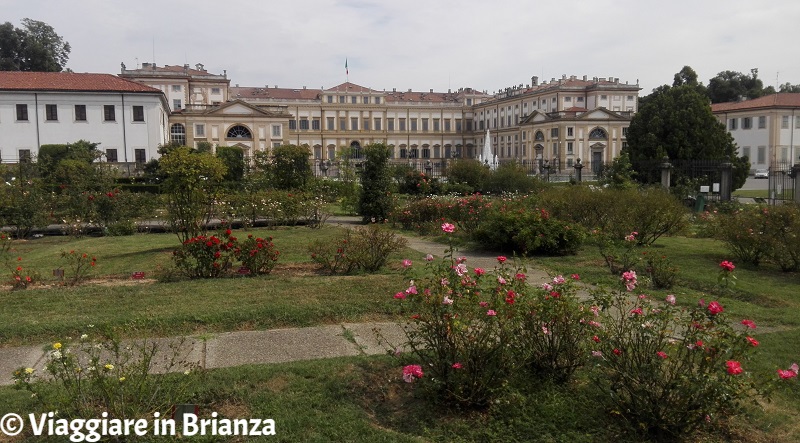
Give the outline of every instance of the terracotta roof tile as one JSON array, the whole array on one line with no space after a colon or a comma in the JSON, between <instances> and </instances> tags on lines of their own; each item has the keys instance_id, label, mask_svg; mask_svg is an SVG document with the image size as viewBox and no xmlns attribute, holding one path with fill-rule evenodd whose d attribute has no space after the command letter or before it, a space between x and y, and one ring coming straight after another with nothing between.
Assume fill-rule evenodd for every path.
<instances>
[{"instance_id":1,"label":"terracotta roof tile","mask_svg":"<svg viewBox=\"0 0 800 443\"><path fill-rule=\"evenodd\" d=\"M332 88L326 89L325 92L367 92L376 93L381 92L349 82L345 82Z\"/></svg>"},{"instance_id":2,"label":"terracotta roof tile","mask_svg":"<svg viewBox=\"0 0 800 443\"><path fill-rule=\"evenodd\" d=\"M753 109L777 107L800 107L800 93L778 93L775 94L738 102L730 102L711 104L712 112L722 112Z\"/></svg>"},{"instance_id":3,"label":"terracotta roof tile","mask_svg":"<svg viewBox=\"0 0 800 443\"><path fill-rule=\"evenodd\" d=\"M230 98L239 98L244 100L253 99L275 99L298 100L316 100L320 99L321 89L299 89L279 88L257 87L230 87Z\"/></svg>"},{"instance_id":4,"label":"terracotta roof tile","mask_svg":"<svg viewBox=\"0 0 800 443\"><path fill-rule=\"evenodd\" d=\"M31 91L35 90L46 91L70 91L93 92L122 92L155 93L161 94L160 90L110 74L77 73L59 72L16 72L2 71L0 75L0 90L12 90Z\"/></svg>"}]
</instances>

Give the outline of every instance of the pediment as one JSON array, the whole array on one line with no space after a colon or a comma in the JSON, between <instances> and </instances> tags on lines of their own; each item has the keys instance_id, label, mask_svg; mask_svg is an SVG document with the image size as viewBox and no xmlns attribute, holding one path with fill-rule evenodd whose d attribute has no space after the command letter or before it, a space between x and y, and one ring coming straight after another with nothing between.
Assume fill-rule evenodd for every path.
<instances>
[{"instance_id":1,"label":"pediment","mask_svg":"<svg viewBox=\"0 0 800 443\"><path fill-rule=\"evenodd\" d=\"M594 119L601 119L605 120L610 119L625 119L617 113L613 112L601 107L588 112L583 113L579 117L579 119L593 120Z\"/></svg>"},{"instance_id":2,"label":"pediment","mask_svg":"<svg viewBox=\"0 0 800 443\"><path fill-rule=\"evenodd\" d=\"M234 101L228 102L221 105L206 112L209 115L226 115L249 116L266 116L270 114L248 103L241 100L236 100Z\"/></svg>"}]
</instances>

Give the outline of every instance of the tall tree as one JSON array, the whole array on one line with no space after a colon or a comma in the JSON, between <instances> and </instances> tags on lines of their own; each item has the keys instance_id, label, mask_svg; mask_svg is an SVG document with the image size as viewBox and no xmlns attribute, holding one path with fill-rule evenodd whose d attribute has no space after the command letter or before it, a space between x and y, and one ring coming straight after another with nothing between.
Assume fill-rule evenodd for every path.
<instances>
[{"instance_id":1,"label":"tall tree","mask_svg":"<svg viewBox=\"0 0 800 443\"><path fill-rule=\"evenodd\" d=\"M722 71L710 80L707 88L709 97L713 103L730 102L737 101L742 98L751 99L760 97L774 92L774 88L770 87L765 89L762 81L758 77L758 68L752 68L749 75L734 71Z\"/></svg>"},{"instance_id":2,"label":"tall tree","mask_svg":"<svg viewBox=\"0 0 800 443\"><path fill-rule=\"evenodd\" d=\"M725 128L713 115L707 98L690 84L676 87L666 87L653 94L632 119L627 136L628 145L627 152L637 174L637 180L651 183L660 181L657 163L665 156L672 160L713 160L728 161L734 164L734 189L741 187L746 179L749 168L748 159L736 156L737 149L732 137Z\"/></svg>"},{"instance_id":3,"label":"tall tree","mask_svg":"<svg viewBox=\"0 0 800 443\"><path fill-rule=\"evenodd\" d=\"M68 60L71 49L69 43L59 36L51 26L43 22L25 18L22 22L24 29L15 28L9 21L0 26L0 70L7 71L22 71L59 72L63 70Z\"/></svg>"},{"instance_id":4,"label":"tall tree","mask_svg":"<svg viewBox=\"0 0 800 443\"><path fill-rule=\"evenodd\" d=\"M779 92L798 93L800 93L800 84L796 85L792 85L792 84L788 82L783 84L779 86Z\"/></svg>"},{"instance_id":5,"label":"tall tree","mask_svg":"<svg viewBox=\"0 0 800 443\"><path fill-rule=\"evenodd\" d=\"M362 187L358 207L358 211L365 223L374 222L382 222L388 218L392 208L390 170L388 161L390 156L390 150L386 145L379 143L364 146L365 160L361 177Z\"/></svg>"}]
</instances>

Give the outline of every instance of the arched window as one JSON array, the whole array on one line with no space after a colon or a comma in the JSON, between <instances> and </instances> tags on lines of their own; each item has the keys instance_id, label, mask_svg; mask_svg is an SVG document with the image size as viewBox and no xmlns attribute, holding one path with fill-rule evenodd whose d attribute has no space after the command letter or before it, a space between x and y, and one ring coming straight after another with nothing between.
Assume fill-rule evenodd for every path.
<instances>
[{"instance_id":1,"label":"arched window","mask_svg":"<svg viewBox=\"0 0 800 443\"><path fill-rule=\"evenodd\" d=\"M351 158L354 159L361 159L362 157L361 147L359 142L358 141L354 141L350 144L351 152Z\"/></svg>"},{"instance_id":2,"label":"arched window","mask_svg":"<svg viewBox=\"0 0 800 443\"><path fill-rule=\"evenodd\" d=\"M590 140L591 139L607 139L607 134L605 130L599 127L597 127L592 130L589 135Z\"/></svg>"},{"instance_id":3,"label":"arched window","mask_svg":"<svg viewBox=\"0 0 800 443\"><path fill-rule=\"evenodd\" d=\"M410 151L409 159L410 158L419 158L419 151L417 148L412 148Z\"/></svg>"},{"instance_id":4,"label":"arched window","mask_svg":"<svg viewBox=\"0 0 800 443\"><path fill-rule=\"evenodd\" d=\"M404 158L402 159L408 158L408 153L407 149L403 147L404 148L400 148L400 158Z\"/></svg>"},{"instance_id":5,"label":"arched window","mask_svg":"<svg viewBox=\"0 0 800 443\"><path fill-rule=\"evenodd\" d=\"M226 138L248 139L252 139L252 135L249 129L241 125L236 125L227 130Z\"/></svg>"},{"instance_id":6,"label":"arched window","mask_svg":"<svg viewBox=\"0 0 800 443\"><path fill-rule=\"evenodd\" d=\"M186 133L185 128L183 124L176 123L176 124L171 125L170 132L170 139L172 143L182 146L186 146Z\"/></svg>"},{"instance_id":7,"label":"arched window","mask_svg":"<svg viewBox=\"0 0 800 443\"><path fill-rule=\"evenodd\" d=\"M542 131L538 131L535 133L534 140L539 141L544 141L544 135Z\"/></svg>"},{"instance_id":8,"label":"arched window","mask_svg":"<svg viewBox=\"0 0 800 443\"><path fill-rule=\"evenodd\" d=\"M430 148L426 147L423 147L422 152L422 158L430 158Z\"/></svg>"}]
</instances>

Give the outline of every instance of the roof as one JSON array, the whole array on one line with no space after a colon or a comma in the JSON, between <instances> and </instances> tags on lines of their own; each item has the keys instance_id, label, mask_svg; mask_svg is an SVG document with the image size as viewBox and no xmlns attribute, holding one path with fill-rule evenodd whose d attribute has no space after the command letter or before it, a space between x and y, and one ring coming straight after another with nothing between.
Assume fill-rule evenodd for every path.
<instances>
[{"instance_id":1,"label":"roof","mask_svg":"<svg viewBox=\"0 0 800 443\"><path fill-rule=\"evenodd\" d=\"M433 103L460 102L458 94L454 93L424 92L416 92L412 91L408 92L386 92L386 101L389 102L399 103L406 102L429 102Z\"/></svg>"},{"instance_id":2,"label":"roof","mask_svg":"<svg viewBox=\"0 0 800 443\"><path fill-rule=\"evenodd\" d=\"M240 98L244 100L251 99L275 99L298 100L318 100L322 90L320 89L293 88L295 89L285 88L253 87L230 87L230 98Z\"/></svg>"},{"instance_id":3,"label":"roof","mask_svg":"<svg viewBox=\"0 0 800 443\"><path fill-rule=\"evenodd\" d=\"M378 91L349 82L346 82L341 84L325 90L325 92L358 92L377 93L383 91Z\"/></svg>"},{"instance_id":4,"label":"roof","mask_svg":"<svg viewBox=\"0 0 800 443\"><path fill-rule=\"evenodd\" d=\"M711 107L713 113L722 112L766 108L776 107L795 108L800 108L800 93L778 93L774 94L753 99L736 102L729 102L712 104Z\"/></svg>"},{"instance_id":5,"label":"roof","mask_svg":"<svg viewBox=\"0 0 800 443\"><path fill-rule=\"evenodd\" d=\"M52 91L75 92L113 92L150 93L163 94L160 90L110 74L77 73L65 72L37 72L1 71L0 76L0 90L11 91Z\"/></svg>"}]
</instances>

